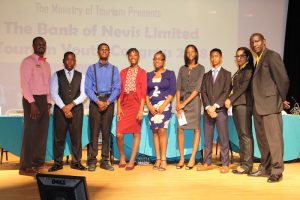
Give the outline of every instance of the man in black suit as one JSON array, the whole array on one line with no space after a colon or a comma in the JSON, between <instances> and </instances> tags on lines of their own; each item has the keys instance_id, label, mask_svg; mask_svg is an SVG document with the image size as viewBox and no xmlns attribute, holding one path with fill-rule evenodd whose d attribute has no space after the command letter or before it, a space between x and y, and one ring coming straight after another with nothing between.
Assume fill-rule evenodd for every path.
<instances>
[{"instance_id":1,"label":"man in black suit","mask_svg":"<svg viewBox=\"0 0 300 200\"><path fill-rule=\"evenodd\" d=\"M82 136L83 114L83 102L86 98L84 87L85 80L83 74L73 69L75 68L76 62L76 58L74 52L65 52L63 61L65 69L60 70L53 74L51 82L51 94L53 99L55 103L54 110L54 165L47 171L52 172L59 170L63 168L63 159L66 135L69 130L72 146L72 157L71 168L79 170L87 170L81 163L82 151Z\"/></svg>"},{"instance_id":2,"label":"man in black suit","mask_svg":"<svg viewBox=\"0 0 300 200\"><path fill-rule=\"evenodd\" d=\"M289 86L289 79L283 62L279 54L266 48L266 41L263 35L259 33L253 33L250 38L250 46L256 57L256 65L252 81L253 109L255 129L258 144L261 154L261 164L257 172L249 174L251 176L268 176L268 182L279 182L282 178L282 173L284 169L283 158L283 125L281 112L286 105L287 105L286 98Z\"/></svg>"},{"instance_id":3,"label":"man in black suit","mask_svg":"<svg viewBox=\"0 0 300 200\"><path fill-rule=\"evenodd\" d=\"M210 51L210 59L213 69L206 73L205 73L202 84L201 93L204 109L205 107L204 116L204 132L205 136L204 153L204 164L199 166L196 170L203 171L212 169L211 162L212 164L212 146L213 144L214 128L216 124L218 130L220 143L220 147L222 162L222 166L220 169L221 173L229 173L229 144L228 125L227 121L228 117L227 110L224 105L224 103L230 92L231 82L231 73L223 68L221 65L222 61L222 50L215 48Z\"/></svg>"}]
</instances>

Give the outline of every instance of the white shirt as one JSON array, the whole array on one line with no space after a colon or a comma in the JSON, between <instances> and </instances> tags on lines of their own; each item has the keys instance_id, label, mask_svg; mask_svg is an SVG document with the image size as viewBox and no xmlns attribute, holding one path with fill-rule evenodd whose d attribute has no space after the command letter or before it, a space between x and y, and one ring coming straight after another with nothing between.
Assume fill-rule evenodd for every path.
<instances>
[{"instance_id":1,"label":"white shirt","mask_svg":"<svg viewBox=\"0 0 300 200\"><path fill-rule=\"evenodd\" d=\"M51 95L54 102L58 107L62 109L65 105L62 100L58 93L59 90L58 85L58 80L57 73L55 72L52 77L51 80ZM86 99L85 88L84 89L85 81L85 77L82 73L82 77L80 85L80 94L73 102L77 105L81 103ZM74 73L74 69L70 71L70 77L71 76L70 80L74 79L73 78ZM66 77L68 77L69 75L68 70L64 69Z\"/></svg>"}]
</instances>

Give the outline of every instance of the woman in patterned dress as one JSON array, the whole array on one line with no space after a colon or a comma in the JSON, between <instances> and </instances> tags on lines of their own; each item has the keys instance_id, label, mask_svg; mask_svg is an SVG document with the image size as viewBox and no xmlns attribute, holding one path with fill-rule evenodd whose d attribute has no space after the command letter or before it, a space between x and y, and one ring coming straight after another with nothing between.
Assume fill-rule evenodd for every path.
<instances>
[{"instance_id":1,"label":"woman in patterned dress","mask_svg":"<svg viewBox=\"0 0 300 200\"><path fill-rule=\"evenodd\" d=\"M135 48L130 48L127 52L128 59L131 65L120 72L121 82L121 89L120 96L118 100L117 109L117 118L118 122L117 127L117 143L120 154L120 160L119 167L128 170L134 169L134 163L135 159L140 143L141 123L143 116L143 112L145 100L147 89L147 76L146 71L139 67L138 63L139 59L139 51ZM128 164L126 166L126 157L124 151L124 140L123 133L133 133L134 140L133 144L131 157Z\"/></svg>"},{"instance_id":2,"label":"woman in patterned dress","mask_svg":"<svg viewBox=\"0 0 300 200\"><path fill-rule=\"evenodd\" d=\"M195 164L195 160L199 145L200 137L200 126L201 108L201 104L200 93L202 81L205 71L205 67L198 63L198 51L195 45L188 45L185 49L185 56L184 54L185 65L180 68L177 79L176 88L176 101L177 105L176 109L177 113L177 117L180 117L183 111L187 121L187 124L178 127L178 144L180 155L180 160L176 167L177 169L181 169L184 165L184 129L194 129L194 138L192 152L189 162L186 167L187 170L192 169Z\"/></svg>"},{"instance_id":3,"label":"woman in patterned dress","mask_svg":"<svg viewBox=\"0 0 300 200\"><path fill-rule=\"evenodd\" d=\"M166 59L165 54L161 51L154 54L153 62L155 70L147 74L147 90L146 103L149 110L149 119L151 128L153 132L153 139L156 157L156 161L152 169L157 169L161 171L165 171L167 164L166 157L166 153L168 141L167 129L170 121L171 113L172 108L171 103L176 91L176 83L175 72L165 69L164 65Z\"/></svg>"}]
</instances>

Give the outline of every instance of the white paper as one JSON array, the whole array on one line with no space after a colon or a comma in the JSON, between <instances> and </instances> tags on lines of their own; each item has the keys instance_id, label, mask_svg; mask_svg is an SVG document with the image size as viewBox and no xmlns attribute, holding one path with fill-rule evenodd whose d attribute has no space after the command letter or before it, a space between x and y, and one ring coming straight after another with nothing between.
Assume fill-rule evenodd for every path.
<instances>
[{"instance_id":1,"label":"white paper","mask_svg":"<svg viewBox=\"0 0 300 200\"><path fill-rule=\"evenodd\" d=\"M179 126L182 126L187 124L187 121L184 113L182 110L181 114L178 119Z\"/></svg>"}]
</instances>

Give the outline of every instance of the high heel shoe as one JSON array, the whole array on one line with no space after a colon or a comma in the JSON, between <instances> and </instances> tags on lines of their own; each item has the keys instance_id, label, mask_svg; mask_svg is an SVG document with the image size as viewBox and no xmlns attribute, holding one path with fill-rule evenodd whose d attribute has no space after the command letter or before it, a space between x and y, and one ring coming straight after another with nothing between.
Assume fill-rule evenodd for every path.
<instances>
[{"instance_id":1,"label":"high heel shoe","mask_svg":"<svg viewBox=\"0 0 300 200\"><path fill-rule=\"evenodd\" d=\"M195 165L195 161L192 166L190 166L188 165L190 164L186 165L185 169L188 170L194 169L193 168Z\"/></svg>"},{"instance_id":2,"label":"high heel shoe","mask_svg":"<svg viewBox=\"0 0 300 200\"><path fill-rule=\"evenodd\" d=\"M180 162L176 165L176 169L182 169L184 166L184 161L182 165L179 164Z\"/></svg>"},{"instance_id":3,"label":"high heel shoe","mask_svg":"<svg viewBox=\"0 0 300 200\"><path fill-rule=\"evenodd\" d=\"M158 167L158 171L166 171L166 167L162 167L160 163L160 166ZM161 160L161 163L164 162L166 163L167 166L167 161L165 160Z\"/></svg>"},{"instance_id":4,"label":"high heel shoe","mask_svg":"<svg viewBox=\"0 0 300 200\"><path fill-rule=\"evenodd\" d=\"M158 161L161 161L161 159L156 159L156 161L154 165L153 166L153 170L157 170L159 168L160 164L158 165L157 166Z\"/></svg>"}]
</instances>

